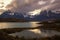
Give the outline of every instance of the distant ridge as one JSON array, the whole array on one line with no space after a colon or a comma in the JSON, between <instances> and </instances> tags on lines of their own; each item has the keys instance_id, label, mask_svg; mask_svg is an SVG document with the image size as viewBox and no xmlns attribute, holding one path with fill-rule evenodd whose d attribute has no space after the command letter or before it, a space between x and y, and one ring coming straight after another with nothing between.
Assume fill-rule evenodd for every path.
<instances>
[{"instance_id":1,"label":"distant ridge","mask_svg":"<svg viewBox=\"0 0 60 40\"><path fill-rule=\"evenodd\" d=\"M13 22L18 21L16 22L24 20L25 21L38 21L49 20L56 19L60 19L60 13L58 12L54 12L50 10L47 10L41 11L39 15L32 15L34 16L22 13L16 13L18 12L12 13L12 12L8 10L8 11L3 12L0 16L0 21L12 21L12 22L15 21ZM27 17L24 17L25 16ZM10 19L11 19L12 20L10 20Z\"/></svg>"},{"instance_id":2,"label":"distant ridge","mask_svg":"<svg viewBox=\"0 0 60 40\"><path fill-rule=\"evenodd\" d=\"M60 19L60 13L56 12L58 13L54 12L50 11L52 10L43 10L45 11L41 11L39 15L36 15L32 16L32 19L30 14L28 17L26 17L27 20L36 21L41 21L44 20L42 21L47 20L54 20L52 19L56 20L54 19Z\"/></svg>"}]
</instances>

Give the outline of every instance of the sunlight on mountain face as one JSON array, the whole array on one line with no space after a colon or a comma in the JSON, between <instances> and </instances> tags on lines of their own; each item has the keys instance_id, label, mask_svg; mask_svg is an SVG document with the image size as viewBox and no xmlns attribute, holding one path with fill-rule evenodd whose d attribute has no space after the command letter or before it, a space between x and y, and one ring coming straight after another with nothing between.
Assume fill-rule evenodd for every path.
<instances>
[{"instance_id":1,"label":"sunlight on mountain face","mask_svg":"<svg viewBox=\"0 0 60 40\"><path fill-rule=\"evenodd\" d=\"M0 9L7 10L5 7L11 3L13 1L11 0L0 0Z\"/></svg>"},{"instance_id":2,"label":"sunlight on mountain face","mask_svg":"<svg viewBox=\"0 0 60 40\"><path fill-rule=\"evenodd\" d=\"M39 15L41 11L41 9L37 9L35 10L27 13L29 13L29 15Z\"/></svg>"}]
</instances>

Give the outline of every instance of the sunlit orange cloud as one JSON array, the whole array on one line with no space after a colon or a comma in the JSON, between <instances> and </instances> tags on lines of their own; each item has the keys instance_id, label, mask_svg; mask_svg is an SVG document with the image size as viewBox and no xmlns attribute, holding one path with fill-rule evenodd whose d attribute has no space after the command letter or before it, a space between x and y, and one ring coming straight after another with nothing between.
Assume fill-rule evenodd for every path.
<instances>
[{"instance_id":1,"label":"sunlit orange cloud","mask_svg":"<svg viewBox=\"0 0 60 40\"><path fill-rule=\"evenodd\" d=\"M29 12L29 13L32 13L32 15L38 14L40 12L40 10L44 9L45 10L45 9L52 9L52 8L55 8L56 6L54 7L53 5L55 5L55 3L57 3L57 1L59 2L59 0L0 0L0 9L3 9L3 10L11 10L12 12L26 12L27 13ZM39 10L38 12L37 10ZM56 2L54 3L54 2ZM33 13L33 12L35 12ZM34 13L36 13L34 14Z\"/></svg>"},{"instance_id":2,"label":"sunlit orange cloud","mask_svg":"<svg viewBox=\"0 0 60 40\"><path fill-rule=\"evenodd\" d=\"M13 2L13 4L14 6L11 6L11 10L17 12L18 11L18 12L27 12L29 10L29 11L35 9L36 10L35 8L38 8L37 6L40 6L37 4L39 0L37 0L37 3L36 0L15 0L15 3ZM41 3L38 4L41 4L41 5L44 4L45 2L41 1ZM9 6L6 7L9 8ZM16 3L16 4L15 3ZM26 10L25 9L26 9ZM22 11L21 11L22 10Z\"/></svg>"},{"instance_id":3,"label":"sunlit orange cloud","mask_svg":"<svg viewBox=\"0 0 60 40\"><path fill-rule=\"evenodd\" d=\"M36 9L36 10L29 12L27 12L31 15L39 15L41 11L41 9Z\"/></svg>"},{"instance_id":4,"label":"sunlit orange cloud","mask_svg":"<svg viewBox=\"0 0 60 40\"><path fill-rule=\"evenodd\" d=\"M39 5L43 5L46 4L46 1L39 1L38 3Z\"/></svg>"},{"instance_id":5,"label":"sunlit orange cloud","mask_svg":"<svg viewBox=\"0 0 60 40\"><path fill-rule=\"evenodd\" d=\"M7 10L5 7L11 3L13 1L11 0L0 0L0 9Z\"/></svg>"}]
</instances>

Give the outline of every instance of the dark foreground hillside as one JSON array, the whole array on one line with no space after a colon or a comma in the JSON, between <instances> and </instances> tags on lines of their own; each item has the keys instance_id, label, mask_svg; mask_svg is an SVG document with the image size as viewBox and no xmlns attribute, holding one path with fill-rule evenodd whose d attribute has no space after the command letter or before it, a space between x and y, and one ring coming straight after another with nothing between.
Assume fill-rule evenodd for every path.
<instances>
[{"instance_id":1,"label":"dark foreground hillside","mask_svg":"<svg viewBox=\"0 0 60 40\"><path fill-rule=\"evenodd\" d=\"M10 36L6 33L2 31L0 31L0 40L21 40L17 37L14 37Z\"/></svg>"}]
</instances>

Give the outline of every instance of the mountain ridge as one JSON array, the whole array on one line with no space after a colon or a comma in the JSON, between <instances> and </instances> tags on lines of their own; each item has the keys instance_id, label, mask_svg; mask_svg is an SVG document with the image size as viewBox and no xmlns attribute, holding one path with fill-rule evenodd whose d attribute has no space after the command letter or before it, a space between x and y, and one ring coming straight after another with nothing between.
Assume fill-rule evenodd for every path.
<instances>
[{"instance_id":1,"label":"mountain ridge","mask_svg":"<svg viewBox=\"0 0 60 40\"><path fill-rule=\"evenodd\" d=\"M56 19L60 19L60 13L53 12L50 10L46 11L48 10L43 10L45 11L41 11L39 15L30 15L22 13L16 13L18 12L12 13L11 11L7 11L3 12L0 16L1 19L5 19L6 17L6 20L10 18L11 19L15 19L15 20L18 19L23 20L21 19L28 21L38 21L47 20ZM26 17L25 18L25 16L26 16ZM17 21L18 21L19 20L17 20Z\"/></svg>"}]
</instances>

